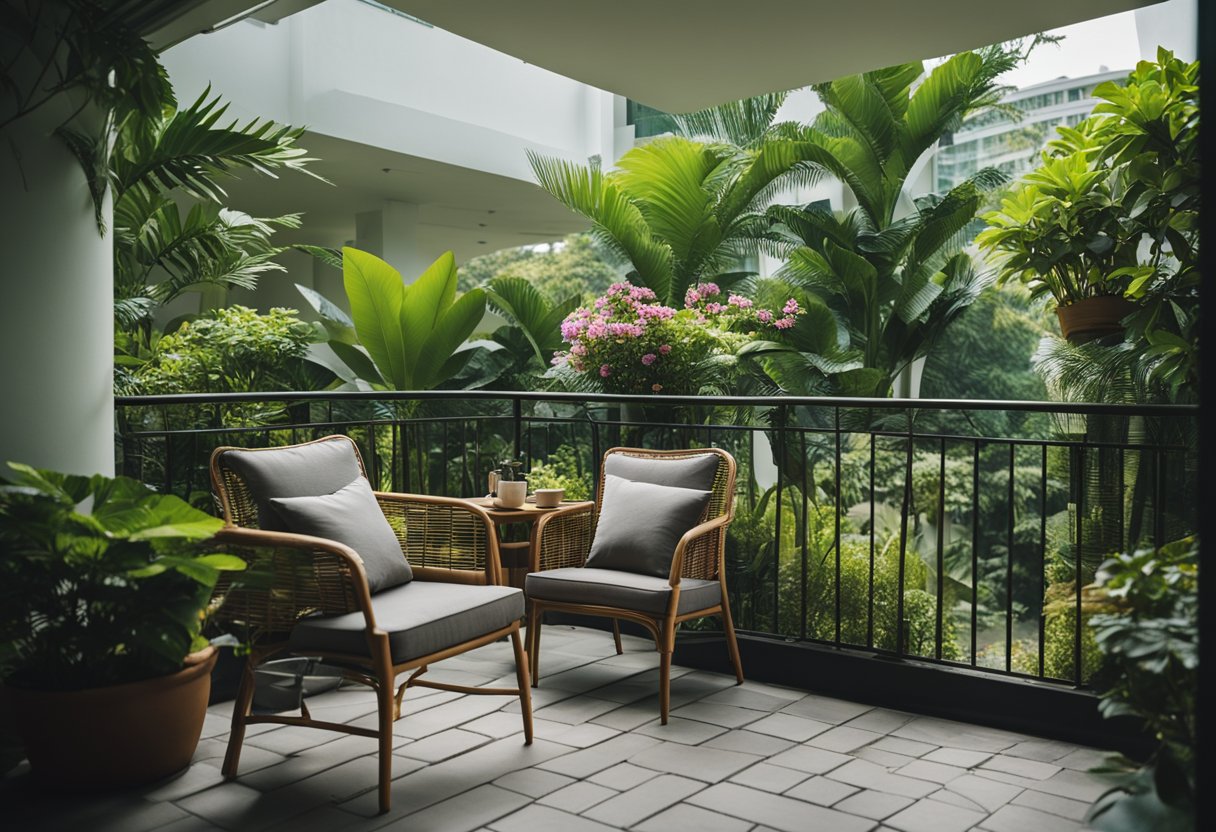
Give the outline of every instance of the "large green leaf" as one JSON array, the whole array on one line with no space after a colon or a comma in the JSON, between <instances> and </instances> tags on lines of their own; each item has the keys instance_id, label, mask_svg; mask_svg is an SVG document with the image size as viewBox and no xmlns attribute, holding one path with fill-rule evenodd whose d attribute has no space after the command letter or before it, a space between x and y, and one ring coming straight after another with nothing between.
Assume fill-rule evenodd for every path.
<instances>
[{"instance_id":1,"label":"large green leaf","mask_svg":"<svg viewBox=\"0 0 1216 832\"><path fill-rule=\"evenodd\" d=\"M372 254L348 247L343 247L344 284L351 307L353 321L361 343L367 350L384 380L395 389L412 389L411 369L406 360L405 336L402 330L402 311L406 292L401 276L392 266Z\"/></svg>"},{"instance_id":2,"label":"large green leaf","mask_svg":"<svg viewBox=\"0 0 1216 832\"><path fill-rule=\"evenodd\" d=\"M485 314L485 292L480 289L472 289L462 295L447 307L422 346L421 353L425 360L415 368L414 374L416 382L422 390L433 387L461 369L462 364L451 370L448 357L453 355L464 341L473 333ZM456 279L453 271L453 284Z\"/></svg>"},{"instance_id":3,"label":"large green leaf","mask_svg":"<svg viewBox=\"0 0 1216 832\"><path fill-rule=\"evenodd\" d=\"M364 349L359 346L331 340L328 345L338 357L356 377L374 386L387 386L385 381Z\"/></svg>"},{"instance_id":4,"label":"large green leaf","mask_svg":"<svg viewBox=\"0 0 1216 832\"><path fill-rule=\"evenodd\" d=\"M400 311L400 326L403 333L404 352L409 382L398 389L408 389L419 385L418 372L424 349L446 311L453 302L457 279L457 272L453 253L449 250L435 260L405 291L405 298ZM455 348L454 344L451 349L431 359L447 357ZM424 390L427 385L420 385Z\"/></svg>"},{"instance_id":5,"label":"large green leaf","mask_svg":"<svg viewBox=\"0 0 1216 832\"><path fill-rule=\"evenodd\" d=\"M358 336L350 316L338 306L313 289L299 284L295 284L297 289L307 302L317 314L331 342L338 342L349 345L356 344L358 340Z\"/></svg>"}]
</instances>

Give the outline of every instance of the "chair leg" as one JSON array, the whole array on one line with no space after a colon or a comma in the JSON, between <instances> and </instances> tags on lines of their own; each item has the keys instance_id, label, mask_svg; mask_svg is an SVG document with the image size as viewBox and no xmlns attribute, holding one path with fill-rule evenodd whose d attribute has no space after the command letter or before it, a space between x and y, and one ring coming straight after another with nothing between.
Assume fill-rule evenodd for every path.
<instances>
[{"instance_id":1,"label":"chair leg","mask_svg":"<svg viewBox=\"0 0 1216 832\"><path fill-rule=\"evenodd\" d=\"M727 645L729 655L736 674L737 684L741 684L745 681L735 632L728 600L722 604L722 614Z\"/></svg>"},{"instance_id":2,"label":"chair leg","mask_svg":"<svg viewBox=\"0 0 1216 832\"><path fill-rule=\"evenodd\" d=\"M659 641L661 658L660 665L660 696L661 724L668 724L670 705L670 673L676 626L674 615L670 615L662 623L662 629Z\"/></svg>"},{"instance_id":3,"label":"chair leg","mask_svg":"<svg viewBox=\"0 0 1216 832\"><path fill-rule=\"evenodd\" d=\"M246 660L233 708L232 720L229 739L222 770L224 777L230 779L236 777L246 726L245 720L248 715L255 688L254 670L255 655L250 655Z\"/></svg>"},{"instance_id":4,"label":"chair leg","mask_svg":"<svg viewBox=\"0 0 1216 832\"><path fill-rule=\"evenodd\" d=\"M672 654L670 650L662 649L660 655L660 699L661 721L662 726L668 724L670 705L670 673Z\"/></svg>"},{"instance_id":5,"label":"chair leg","mask_svg":"<svg viewBox=\"0 0 1216 832\"><path fill-rule=\"evenodd\" d=\"M537 687L539 682L539 655L541 632L543 620L543 614L534 603L529 614L528 634L530 642L530 655L531 687Z\"/></svg>"},{"instance_id":6,"label":"chair leg","mask_svg":"<svg viewBox=\"0 0 1216 832\"><path fill-rule=\"evenodd\" d=\"M613 631L616 653L619 655L623 653L621 638L619 619L613 618Z\"/></svg>"},{"instance_id":7,"label":"chair leg","mask_svg":"<svg viewBox=\"0 0 1216 832\"><path fill-rule=\"evenodd\" d=\"M525 737L525 746L533 743L533 723L529 679L528 654L524 651L520 633L518 629L510 633L515 657L517 682Z\"/></svg>"},{"instance_id":8,"label":"chair leg","mask_svg":"<svg viewBox=\"0 0 1216 832\"><path fill-rule=\"evenodd\" d=\"M387 638L385 638L377 660L378 747L379 755L379 812L383 814L389 811L391 803L393 732L395 709L395 693L394 688L395 676L392 669Z\"/></svg>"}]
</instances>

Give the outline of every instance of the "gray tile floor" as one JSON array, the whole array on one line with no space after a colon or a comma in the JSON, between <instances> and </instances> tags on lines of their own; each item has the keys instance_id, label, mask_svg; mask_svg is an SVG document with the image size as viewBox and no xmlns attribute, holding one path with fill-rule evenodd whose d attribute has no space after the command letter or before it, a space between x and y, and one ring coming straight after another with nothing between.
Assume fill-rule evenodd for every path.
<instances>
[{"instance_id":1,"label":"gray tile floor","mask_svg":"<svg viewBox=\"0 0 1216 832\"><path fill-rule=\"evenodd\" d=\"M752 681L736 687L732 677L674 668L671 721L666 727L657 723L657 656L642 640L626 638L625 654L615 655L610 634L550 625L543 636L541 687L534 691L535 743L524 747L517 701L414 688L407 697L407 716L395 725L393 810L377 816L375 740L301 728L256 726L248 733L238 780L224 783L219 770L226 743L231 703L211 707L193 766L174 779L135 792L94 798L38 794L22 772L0 783L5 828L116 832L225 830L366 830L538 832L594 832L600 830L731 832L895 830L923 832L1051 832L1080 829L1086 808L1107 786L1088 770L1105 756L1099 750L848 702ZM439 682L515 684L509 645L500 642L434 666L429 676ZM311 713L325 720L374 725L375 704L369 690L345 688L309 699Z\"/></svg>"}]
</instances>

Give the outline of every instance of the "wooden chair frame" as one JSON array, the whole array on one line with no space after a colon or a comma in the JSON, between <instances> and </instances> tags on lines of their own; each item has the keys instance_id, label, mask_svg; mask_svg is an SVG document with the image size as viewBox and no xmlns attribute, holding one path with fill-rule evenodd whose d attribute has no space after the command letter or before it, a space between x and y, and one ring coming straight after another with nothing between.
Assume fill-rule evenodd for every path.
<instances>
[{"instance_id":1,"label":"wooden chair frame","mask_svg":"<svg viewBox=\"0 0 1216 832\"><path fill-rule=\"evenodd\" d=\"M532 686L539 685L539 648L544 612L555 611L612 618L616 653L621 654L620 623L621 619L639 624L653 637L660 656L660 708L662 724L668 724L670 705L670 669L677 625L682 621L711 616L722 616L728 651L739 684L745 681L730 609L725 576L725 541L727 528L733 519L736 472L736 462L729 453L716 448L661 451L616 446L605 453L604 462L614 453L642 458L675 460L712 453L720 457L710 500L700 523L685 533L677 543L668 579L671 590L666 613L660 616L613 606L556 602L529 598L528 650L531 662ZM601 466L594 506L576 506L551 512L539 520L535 532L537 540L530 571L585 565L602 505L606 464ZM681 578L719 580L722 600L713 606L681 614L678 610Z\"/></svg>"},{"instance_id":2,"label":"wooden chair frame","mask_svg":"<svg viewBox=\"0 0 1216 832\"><path fill-rule=\"evenodd\" d=\"M378 739L379 747L379 808L382 813L390 810L393 723L402 716L402 701L408 687L423 687L468 694L518 696L526 745L532 744L533 730L527 659L520 633L520 621L449 648L401 663L393 663L389 633L377 626L362 560L354 550L336 541L311 536L245 527L256 523L256 511L243 479L221 463L224 452L271 450L222 447L212 452L210 470L214 493L227 526L215 536L214 542L269 568L274 577L270 587L242 586L241 573L226 573L215 591L221 602L215 618L224 623L244 627L254 634L254 643L244 667L233 710L231 733L222 771L226 779L236 778L246 726L267 723L317 728ZM287 636L294 621L313 612L336 614L361 612L368 645L368 654L308 651L343 670L344 678L371 686L377 693L378 727L371 729L313 719L303 701L300 716L251 715L255 668L270 657L288 650ZM375 492L386 513L404 508L416 514L433 514L440 529L460 520L484 530L484 569L413 566L414 580L501 584L498 542L489 513L461 500L429 496ZM434 663L510 636L516 664L517 688L477 687L434 682L420 678ZM410 531L399 524L395 528L406 557ZM352 445L364 476L366 472L354 441L342 436ZM394 691L397 676L413 671ZM333 436L300 445L336 440Z\"/></svg>"}]
</instances>

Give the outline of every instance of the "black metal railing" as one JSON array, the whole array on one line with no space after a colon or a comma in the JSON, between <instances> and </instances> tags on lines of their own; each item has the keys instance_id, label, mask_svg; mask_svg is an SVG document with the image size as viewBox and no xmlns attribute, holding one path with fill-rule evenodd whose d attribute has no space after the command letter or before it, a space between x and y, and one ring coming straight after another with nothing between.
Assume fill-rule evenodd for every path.
<instances>
[{"instance_id":1,"label":"black metal railing","mask_svg":"<svg viewBox=\"0 0 1216 832\"><path fill-rule=\"evenodd\" d=\"M662 448L716 445L733 453L740 465L736 515L728 541L728 581L739 631L770 639L861 649L876 655L1083 687L1099 659L1085 622L1094 609L1084 589L1108 554L1178 538L1195 530L1197 409L1185 406L775 397L669 397L472 391L212 394L118 398L117 403L118 470L208 507L207 455L219 444L258 446L292 443L339 431L359 442L373 482L383 489L463 496L483 494L486 472L505 457L522 458L533 474L590 492L604 449L620 444Z\"/></svg>"}]
</instances>

